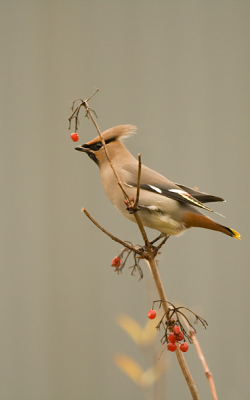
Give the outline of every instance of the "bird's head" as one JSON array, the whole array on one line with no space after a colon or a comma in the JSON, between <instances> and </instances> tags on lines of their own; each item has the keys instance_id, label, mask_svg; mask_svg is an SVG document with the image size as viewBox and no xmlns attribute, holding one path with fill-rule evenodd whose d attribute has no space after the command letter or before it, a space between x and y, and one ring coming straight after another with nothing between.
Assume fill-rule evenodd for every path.
<instances>
[{"instance_id":1,"label":"bird's head","mask_svg":"<svg viewBox=\"0 0 250 400\"><path fill-rule=\"evenodd\" d=\"M136 126L130 125L121 125L109 129L102 133L103 140L104 140L108 150L109 155L112 159L117 156L119 156L119 150L122 145L121 141L125 138L136 132ZM96 138L87 143L80 146L75 147L76 150L81 151L87 153L90 158L100 167L101 164L107 161L103 145L98 135Z\"/></svg>"}]
</instances>

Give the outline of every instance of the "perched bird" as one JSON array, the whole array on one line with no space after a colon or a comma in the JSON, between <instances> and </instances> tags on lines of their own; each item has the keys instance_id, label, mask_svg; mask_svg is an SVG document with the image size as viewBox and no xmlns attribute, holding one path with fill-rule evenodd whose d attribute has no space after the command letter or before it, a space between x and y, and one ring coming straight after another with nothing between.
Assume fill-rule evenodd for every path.
<instances>
[{"instance_id":1,"label":"perched bird","mask_svg":"<svg viewBox=\"0 0 250 400\"><path fill-rule=\"evenodd\" d=\"M161 231L161 236L172 235L177 236L187 229L193 227L199 227L221 232L234 238L240 239L240 234L234 230L219 224L202 213L201 210L213 211L203 203L220 201L224 201L222 198L207 194L190 188L183 185L173 183L158 173L142 165L141 169L140 190L138 208L138 214L144 226ZM109 156L118 175L129 198L136 197L138 173L138 162L126 148L121 140L136 132L136 127L131 125L121 125L109 129L101 134L106 144ZM76 147L76 150L84 152L97 164L100 170L102 185L107 196L113 205L128 219L135 222L134 215L128 211L126 204L124 202L124 195L117 183L117 181L108 161L101 141L99 135L96 138L86 144Z\"/></svg>"}]
</instances>

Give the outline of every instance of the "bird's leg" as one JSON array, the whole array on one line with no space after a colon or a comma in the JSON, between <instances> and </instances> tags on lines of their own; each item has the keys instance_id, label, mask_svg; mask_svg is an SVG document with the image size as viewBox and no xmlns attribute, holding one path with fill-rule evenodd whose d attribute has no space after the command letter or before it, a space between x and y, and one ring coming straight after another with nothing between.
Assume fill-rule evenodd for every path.
<instances>
[{"instance_id":1,"label":"bird's leg","mask_svg":"<svg viewBox=\"0 0 250 400\"><path fill-rule=\"evenodd\" d=\"M160 235L155 238L154 240L150 241L150 245L152 245L162 238L163 237L161 233Z\"/></svg>"},{"instance_id":2,"label":"bird's leg","mask_svg":"<svg viewBox=\"0 0 250 400\"><path fill-rule=\"evenodd\" d=\"M152 241L150 242L151 248L154 253L155 257L159 252L160 255L159 251L164 244L165 244L168 239L169 239L170 235L166 235L166 236L162 234L159 235L159 236ZM153 244L160 239L162 239L163 237L163 239L159 245L158 246L154 246Z\"/></svg>"},{"instance_id":3,"label":"bird's leg","mask_svg":"<svg viewBox=\"0 0 250 400\"><path fill-rule=\"evenodd\" d=\"M162 238L162 234L160 234L160 235L155 238L155 239L149 242L150 245L153 252L154 251L156 254L157 252L157 247L153 246L153 244ZM146 251L146 247L144 245L140 250Z\"/></svg>"},{"instance_id":4,"label":"bird's leg","mask_svg":"<svg viewBox=\"0 0 250 400\"><path fill-rule=\"evenodd\" d=\"M155 239L150 242L149 243L154 254L156 256L162 246L163 246L170 236L171 235L164 235L161 233L160 235L155 238ZM162 242L157 246L154 246L154 243L163 238ZM139 249L139 250L143 251L147 251L146 247L144 246Z\"/></svg>"}]
</instances>

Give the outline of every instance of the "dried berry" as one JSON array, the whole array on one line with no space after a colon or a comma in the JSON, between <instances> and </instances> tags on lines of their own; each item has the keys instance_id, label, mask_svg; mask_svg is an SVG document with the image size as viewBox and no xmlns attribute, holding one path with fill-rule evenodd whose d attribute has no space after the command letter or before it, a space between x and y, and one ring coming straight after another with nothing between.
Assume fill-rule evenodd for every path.
<instances>
[{"instance_id":1,"label":"dried berry","mask_svg":"<svg viewBox=\"0 0 250 400\"><path fill-rule=\"evenodd\" d=\"M180 333L176 334L175 335L176 340L179 341L183 340L184 339L184 335L181 331Z\"/></svg>"},{"instance_id":2,"label":"dried berry","mask_svg":"<svg viewBox=\"0 0 250 400\"><path fill-rule=\"evenodd\" d=\"M116 268L120 266L122 262L121 258L120 257L116 257L112 260L111 265L111 266L116 267Z\"/></svg>"}]
</instances>

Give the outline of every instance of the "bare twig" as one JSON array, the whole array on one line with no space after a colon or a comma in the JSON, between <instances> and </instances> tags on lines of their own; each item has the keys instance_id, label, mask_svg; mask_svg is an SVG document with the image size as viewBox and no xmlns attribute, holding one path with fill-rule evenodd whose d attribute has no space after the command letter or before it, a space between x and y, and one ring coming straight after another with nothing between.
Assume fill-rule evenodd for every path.
<instances>
[{"instance_id":1,"label":"bare twig","mask_svg":"<svg viewBox=\"0 0 250 400\"><path fill-rule=\"evenodd\" d=\"M107 159L114 174L116 178L117 182L123 193L126 200L130 200L126 192L118 175L116 171L113 166L111 159L108 152L106 144L103 138L100 130L93 116L91 111L92 111L89 107L87 101L84 101L82 105L86 108L87 114L91 119L94 125L95 126L101 140ZM90 99L92 97L91 95Z\"/></svg>"},{"instance_id":2,"label":"bare twig","mask_svg":"<svg viewBox=\"0 0 250 400\"><path fill-rule=\"evenodd\" d=\"M212 396L213 400L218 400L214 380L212 374L209 369L202 351L196 335L196 331L187 319L184 319L184 322L186 325L193 343L194 343L195 347L204 369L204 371L209 383ZM207 322L206 321L199 318L198 319L202 324L202 326L206 329ZM187 309L190 311L192 310Z\"/></svg>"},{"instance_id":3,"label":"bare twig","mask_svg":"<svg viewBox=\"0 0 250 400\"><path fill-rule=\"evenodd\" d=\"M138 157L138 171L137 186L137 190L136 199L134 205L135 210L137 210L139 200L140 186L141 170L141 155L139 152Z\"/></svg>"},{"instance_id":4,"label":"bare twig","mask_svg":"<svg viewBox=\"0 0 250 400\"><path fill-rule=\"evenodd\" d=\"M192 396L193 400L200 400L200 396L199 395L195 384L188 368L183 354L180 350L179 347L179 343L175 352L175 353L181 369L185 379L188 385L190 392Z\"/></svg>"},{"instance_id":5,"label":"bare twig","mask_svg":"<svg viewBox=\"0 0 250 400\"><path fill-rule=\"evenodd\" d=\"M99 91L98 87L96 90L86 101L87 102Z\"/></svg>"},{"instance_id":6,"label":"bare twig","mask_svg":"<svg viewBox=\"0 0 250 400\"><path fill-rule=\"evenodd\" d=\"M196 336L196 332L194 330L190 330L190 332L192 339L197 351L199 357L203 366L205 374L207 378L209 383L212 396L213 400L218 400L215 385L212 374L209 369L202 351Z\"/></svg>"},{"instance_id":7,"label":"bare twig","mask_svg":"<svg viewBox=\"0 0 250 400\"><path fill-rule=\"evenodd\" d=\"M84 104L84 103L89 101L99 90L100 89L96 89L96 91L86 100L85 101L80 98L76 98L72 103L72 107L71 108L73 112L71 116L70 116L68 120L69 120L69 130L71 126L71 122L74 117L75 119L75 130L79 129L78 128L77 126L79 122L78 116L81 108ZM80 104L76 108L74 111L74 106L77 101L80 101ZM94 110L92 110L94 113L96 117L98 117L97 116Z\"/></svg>"},{"instance_id":8,"label":"bare twig","mask_svg":"<svg viewBox=\"0 0 250 400\"><path fill-rule=\"evenodd\" d=\"M140 218L137 212L135 212L134 215L135 218L138 226L142 235L146 248L146 249L149 254L153 254L150 243L147 237L147 235Z\"/></svg>"},{"instance_id":9,"label":"bare twig","mask_svg":"<svg viewBox=\"0 0 250 400\"><path fill-rule=\"evenodd\" d=\"M90 215L85 208L82 208L81 210L98 228L113 240L119 243L125 247L129 249L135 253L139 255L143 258L146 256L143 251L140 250L132 246L131 246L126 242L121 240L110 233L106 230Z\"/></svg>"}]
</instances>

